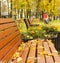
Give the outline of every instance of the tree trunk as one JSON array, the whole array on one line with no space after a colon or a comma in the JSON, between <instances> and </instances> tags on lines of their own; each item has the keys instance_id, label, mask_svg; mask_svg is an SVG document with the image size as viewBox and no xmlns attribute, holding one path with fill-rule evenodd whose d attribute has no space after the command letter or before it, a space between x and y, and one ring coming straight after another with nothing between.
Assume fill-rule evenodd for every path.
<instances>
[{"instance_id":1,"label":"tree trunk","mask_svg":"<svg viewBox=\"0 0 60 63\"><path fill-rule=\"evenodd\" d=\"M12 0L10 2L10 7L11 5L10 10L11 8L10 17L12 17Z\"/></svg>"},{"instance_id":2,"label":"tree trunk","mask_svg":"<svg viewBox=\"0 0 60 63\"><path fill-rule=\"evenodd\" d=\"M17 11L18 13L18 19L19 17L19 10Z\"/></svg>"},{"instance_id":3,"label":"tree trunk","mask_svg":"<svg viewBox=\"0 0 60 63\"><path fill-rule=\"evenodd\" d=\"M31 16L31 10L27 10L27 18L30 18Z\"/></svg>"},{"instance_id":4,"label":"tree trunk","mask_svg":"<svg viewBox=\"0 0 60 63\"><path fill-rule=\"evenodd\" d=\"M8 12L8 18L9 16L9 1L7 0Z\"/></svg>"},{"instance_id":5,"label":"tree trunk","mask_svg":"<svg viewBox=\"0 0 60 63\"><path fill-rule=\"evenodd\" d=\"M0 2L0 19L1 17L1 0Z\"/></svg>"},{"instance_id":6,"label":"tree trunk","mask_svg":"<svg viewBox=\"0 0 60 63\"><path fill-rule=\"evenodd\" d=\"M22 18L23 16L23 9L21 9L20 17Z\"/></svg>"}]
</instances>

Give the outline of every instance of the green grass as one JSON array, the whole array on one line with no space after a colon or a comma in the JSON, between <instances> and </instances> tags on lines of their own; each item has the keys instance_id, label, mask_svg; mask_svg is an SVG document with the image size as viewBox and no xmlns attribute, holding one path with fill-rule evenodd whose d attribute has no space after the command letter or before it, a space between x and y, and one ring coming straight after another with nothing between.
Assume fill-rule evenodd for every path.
<instances>
[{"instance_id":1,"label":"green grass","mask_svg":"<svg viewBox=\"0 0 60 63\"><path fill-rule=\"evenodd\" d=\"M58 28L57 27L58 31L60 31L60 20L56 20L52 21L47 24L46 24L42 21L39 20L39 19L35 19L30 23L35 24L39 24L41 26L57 26ZM21 29L23 33L27 32L27 29L25 24L23 20L21 19L19 24L17 21L17 24L20 31Z\"/></svg>"},{"instance_id":2,"label":"green grass","mask_svg":"<svg viewBox=\"0 0 60 63\"><path fill-rule=\"evenodd\" d=\"M16 21L18 28L20 32L20 33L24 33L27 32L27 29L25 24L23 20L21 18L20 22L18 22Z\"/></svg>"},{"instance_id":3,"label":"green grass","mask_svg":"<svg viewBox=\"0 0 60 63\"><path fill-rule=\"evenodd\" d=\"M56 25L60 25L60 20L54 20L56 21L52 21L48 24L50 24L53 25L51 24Z\"/></svg>"},{"instance_id":4,"label":"green grass","mask_svg":"<svg viewBox=\"0 0 60 63\"><path fill-rule=\"evenodd\" d=\"M51 26L56 26L58 31L60 32L60 20L54 20L56 21L52 21L48 24Z\"/></svg>"}]
</instances>

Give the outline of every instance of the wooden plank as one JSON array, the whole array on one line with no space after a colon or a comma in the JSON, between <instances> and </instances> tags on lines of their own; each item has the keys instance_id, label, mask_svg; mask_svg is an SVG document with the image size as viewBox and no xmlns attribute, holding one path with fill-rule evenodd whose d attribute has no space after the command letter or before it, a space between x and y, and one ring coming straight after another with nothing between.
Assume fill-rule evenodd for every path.
<instances>
[{"instance_id":1,"label":"wooden plank","mask_svg":"<svg viewBox=\"0 0 60 63\"><path fill-rule=\"evenodd\" d=\"M58 56L58 53L55 47L54 48L54 44L52 42L48 41L51 52L55 55L53 56Z\"/></svg>"},{"instance_id":2,"label":"wooden plank","mask_svg":"<svg viewBox=\"0 0 60 63\"><path fill-rule=\"evenodd\" d=\"M14 22L14 19L10 18L0 18L0 25L2 23L13 22Z\"/></svg>"},{"instance_id":3,"label":"wooden plank","mask_svg":"<svg viewBox=\"0 0 60 63\"><path fill-rule=\"evenodd\" d=\"M48 43L49 43L50 48L53 55L53 56L55 63L60 63L60 58L57 51L54 46L52 42L49 41Z\"/></svg>"},{"instance_id":4,"label":"wooden plank","mask_svg":"<svg viewBox=\"0 0 60 63\"><path fill-rule=\"evenodd\" d=\"M9 24L4 24L0 25L0 31L11 27L16 26L17 26L16 23L7 23Z\"/></svg>"},{"instance_id":5,"label":"wooden plank","mask_svg":"<svg viewBox=\"0 0 60 63\"><path fill-rule=\"evenodd\" d=\"M47 55L51 54L51 52L48 45L48 42L43 42L44 48L45 52L46 50Z\"/></svg>"},{"instance_id":6,"label":"wooden plank","mask_svg":"<svg viewBox=\"0 0 60 63\"><path fill-rule=\"evenodd\" d=\"M18 30L17 27L12 27L3 31L0 31L0 37L1 35L0 40L5 37L13 33L17 30Z\"/></svg>"},{"instance_id":7,"label":"wooden plank","mask_svg":"<svg viewBox=\"0 0 60 63\"><path fill-rule=\"evenodd\" d=\"M46 63L54 63L54 62L51 56L45 55L46 59Z\"/></svg>"},{"instance_id":8,"label":"wooden plank","mask_svg":"<svg viewBox=\"0 0 60 63\"><path fill-rule=\"evenodd\" d=\"M21 53L20 57L22 58L22 61L20 62L25 63L28 55L31 43L31 41L28 41L26 44L25 49L22 50ZM17 59L18 58L14 59L13 63L17 63ZM26 51L26 49L27 49L27 50Z\"/></svg>"},{"instance_id":9,"label":"wooden plank","mask_svg":"<svg viewBox=\"0 0 60 63\"><path fill-rule=\"evenodd\" d=\"M7 61L9 61L13 54L14 54L18 47L21 43L21 39L17 42L16 43L13 47L7 54L1 61L3 61L3 63L7 63Z\"/></svg>"},{"instance_id":10,"label":"wooden plank","mask_svg":"<svg viewBox=\"0 0 60 63\"><path fill-rule=\"evenodd\" d=\"M27 60L27 62L25 63L35 63L35 59L36 47L36 42L33 42L31 45L29 54Z\"/></svg>"},{"instance_id":11,"label":"wooden plank","mask_svg":"<svg viewBox=\"0 0 60 63\"><path fill-rule=\"evenodd\" d=\"M2 59L10 50L16 43L17 42L19 41L20 37L21 36L18 36L10 42L7 44L9 45L7 45L2 49L0 51L0 59Z\"/></svg>"},{"instance_id":12,"label":"wooden plank","mask_svg":"<svg viewBox=\"0 0 60 63\"><path fill-rule=\"evenodd\" d=\"M45 63L45 58L43 54L42 55L43 51L43 44L41 43L44 43L40 40L38 41L37 50L37 63Z\"/></svg>"},{"instance_id":13,"label":"wooden plank","mask_svg":"<svg viewBox=\"0 0 60 63\"><path fill-rule=\"evenodd\" d=\"M31 43L29 40L28 43L26 45L24 51L23 49L23 54L21 55L22 59L22 63L25 63L28 55Z\"/></svg>"},{"instance_id":14,"label":"wooden plank","mask_svg":"<svg viewBox=\"0 0 60 63\"><path fill-rule=\"evenodd\" d=\"M58 55L59 56L54 56L54 59L55 63L60 63L60 56Z\"/></svg>"},{"instance_id":15,"label":"wooden plank","mask_svg":"<svg viewBox=\"0 0 60 63\"><path fill-rule=\"evenodd\" d=\"M9 42L13 39L15 38L15 35L16 37L19 33L19 31L16 31L16 32L10 35L4 39L0 41L0 51L1 49L2 48Z\"/></svg>"},{"instance_id":16,"label":"wooden plank","mask_svg":"<svg viewBox=\"0 0 60 63\"><path fill-rule=\"evenodd\" d=\"M46 59L46 63L54 63L53 57L49 55L52 54L50 51L48 44L48 42L43 42L44 48L45 52L46 50L47 55L45 55Z\"/></svg>"}]
</instances>

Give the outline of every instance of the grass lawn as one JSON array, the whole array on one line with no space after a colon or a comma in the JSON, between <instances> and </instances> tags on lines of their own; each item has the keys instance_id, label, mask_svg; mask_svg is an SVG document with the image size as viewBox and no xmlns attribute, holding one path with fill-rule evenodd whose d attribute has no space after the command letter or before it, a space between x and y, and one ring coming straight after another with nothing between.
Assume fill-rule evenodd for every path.
<instances>
[{"instance_id":1,"label":"grass lawn","mask_svg":"<svg viewBox=\"0 0 60 63\"><path fill-rule=\"evenodd\" d=\"M60 20L56 20L52 21L47 24L46 24L42 21L38 20L40 19L35 19L30 23L35 24L39 24L41 26L47 26L48 24L49 27L52 26L56 27L59 32L60 30ZM17 22L18 27L20 32L24 32L23 33L27 32L27 29L25 24L22 18L20 21L20 23Z\"/></svg>"}]
</instances>

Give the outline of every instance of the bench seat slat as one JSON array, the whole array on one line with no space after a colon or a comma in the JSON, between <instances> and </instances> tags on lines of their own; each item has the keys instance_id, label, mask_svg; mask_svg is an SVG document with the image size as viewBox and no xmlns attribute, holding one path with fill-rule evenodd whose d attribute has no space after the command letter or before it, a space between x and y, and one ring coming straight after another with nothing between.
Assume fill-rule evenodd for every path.
<instances>
[{"instance_id":1,"label":"bench seat slat","mask_svg":"<svg viewBox=\"0 0 60 63\"><path fill-rule=\"evenodd\" d=\"M51 56L49 56L51 53L50 48L49 50L48 42L43 42L44 48L44 49L48 55L47 57L47 55L45 55L46 59L46 62L49 63L54 63L53 57Z\"/></svg>"},{"instance_id":2,"label":"bench seat slat","mask_svg":"<svg viewBox=\"0 0 60 63\"><path fill-rule=\"evenodd\" d=\"M37 63L45 63L45 59L44 55L42 55L43 50L43 46L42 41L39 40L37 48L37 59L38 57Z\"/></svg>"},{"instance_id":3,"label":"bench seat slat","mask_svg":"<svg viewBox=\"0 0 60 63\"><path fill-rule=\"evenodd\" d=\"M58 56L54 56L54 60L56 63L60 63L60 57Z\"/></svg>"},{"instance_id":4,"label":"bench seat slat","mask_svg":"<svg viewBox=\"0 0 60 63\"><path fill-rule=\"evenodd\" d=\"M25 63L27 58L28 54L30 48L31 42L29 42L25 45L27 45L24 50L22 56L21 54L22 60L22 62Z\"/></svg>"},{"instance_id":5,"label":"bench seat slat","mask_svg":"<svg viewBox=\"0 0 60 63\"><path fill-rule=\"evenodd\" d=\"M54 63L53 58L50 56L45 55L46 59L46 63Z\"/></svg>"},{"instance_id":6,"label":"bench seat slat","mask_svg":"<svg viewBox=\"0 0 60 63\"><path fill-rule=\"evenodd\" d=\"M3 31L0 31L0 37L1 35L0 39L0 41L2 37L3 38L9 35L9 34L13 33L17 30L18 30L16 27L12 27ZM7 32L8 32L8 33L7 34Z\"/></svg>"},{"instance_id":7,"label":"bench seat slat","mask_svg":"<svg viewBox=\"0 0 60 63\"><path fill-rule=\"evenodd\" d=\"M7 63L8 59L9 61L10 59L14 53L17 49L18 47L21 43L21 39L17 42L16 43L13 47L7 54L2 60L3 62L4 60L4 63ZM5 60L6 60L7 61L5 61Z\"/></svg>"},{"instance_id":8,"label":"bench seat slat","mask_svg":"<svg viewBox=\"0 0 60 63\"><path fill-rule=\"evenodd\" d=\"M51 52L48 45L48 42L43 42L44 48L44 49L48 55L52 53Z\"/></svg>"},{"instance_id":9,"label":"bench seat slat","mask_svg":"<svg viewBox=\"0 0 60 63\"><path fill-rule=\"evenodd\" d=\"M0 25L0 31L11 27L16 26L18 26L14 23L7 23L9 24L4 24Z\"/></svg>"},{"instance_id":10,"label":"bench seat slat","mask_svg":"<svg viewBox=\"0 0 60 63\"><path fill-rule=\"evenodd\" d=\"M56 56L58 56L58 53L54 46L52 42L48 41L51 52Z\"/></svg>"},{"instance_id":11,"label":"bench seat slat","mask_svg":"<svg viewBox=\"0 0 60 63\"><path fill-rule=\"evenodd\" d=\"M15 21L11 18L5 18L7 19L3 18L0 18L0 24L3 23L13 22Z\"/></svg>"},{"instance_id":12,"label":"bench seat slat","mask_svg":"<svg viewBox=\"0 0 60 63\"><path fill-rule=\"evenodd\" d=\"M48 42L51 50L52 54L54 54L54 60L56 63L60 63L60 58L57 51L54 46L51 42Z\"/></svg>"},{"instance_id":13,"label":"bench seat slat","mask_svg":"<svg viewBox=\"0 0 60 63\"><path fill-rule=\"evenodd\" d=\"M1 48L7 44L7 43L15 38L15 35L16 37L19 33L18 32L20 31L16 31L16 32L12 34L6 38L0 41L0 51L1 49ZM11 39L11 37L12 37L12 38Z\"/></svg>"},{"instance_id":14,"label":"bench seat slat","mask_svg":"<svg viewBox=\"0 0 60 63\"><path fill-rule=\"evenodd\" d=\"M8 43L9 44L5 46L0 52L0 56L2 59L4 55L5 56L6 53L8 53L8 52L16 43L17 42L19 41L20 36L17 36L15 39ZM6 51L6 52L5 52L5 51Z\"/></svg>"},{"instance_id":15,"label":"bench seat slat","mask_svg":"<svg viewBox=\"0 0 60 63\"><path fill-rule=\"evenodd\" d=\"M29 51L31 45L31 41L28 41L25 47L25 49L22 49L24 50L20 52L23 53L19 56L22 57L22 63L26 63L26 61ZM16 59L12 62L15 63L17 62L17 59Z\"/></svg>"},{"instance_id":16,"label":"bench seat slat","mask_svg":"<svg viewBox=\"0 0 60 63\"><path fill-rule=\"evenodd\" d=\"M36 43L32 43L30 49L30 50L27 61L26 63L35 63L35 59L36 47Z\"/></svg>"}]
</instances>

